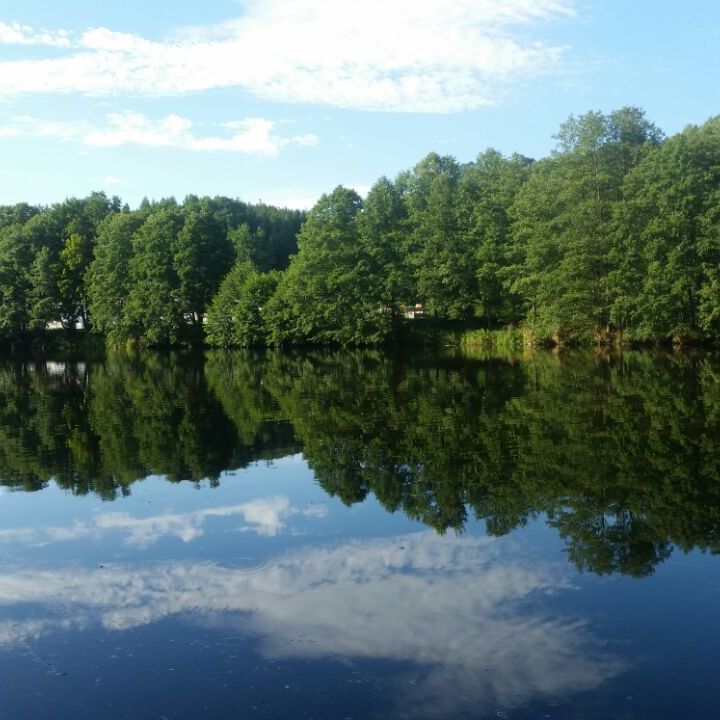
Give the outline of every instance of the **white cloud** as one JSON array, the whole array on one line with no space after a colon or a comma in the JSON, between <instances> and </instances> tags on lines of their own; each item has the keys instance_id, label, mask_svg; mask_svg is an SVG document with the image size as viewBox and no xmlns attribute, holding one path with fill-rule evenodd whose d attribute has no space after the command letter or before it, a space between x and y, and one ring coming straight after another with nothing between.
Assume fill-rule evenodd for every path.
<instances>
[{"instance_id":1,"label":"white cloud","mask_svg":"<svg viewBox=\"0 0 720 720\"><path fill-rule=\"evenodd\" d=\"M573 15L572 0L393 0L367 0L360 6L352 0L247 0L242 17L216 26L185 29L161 41L99 27L72 38L72 50L63 57L0 62L0 96L27 93L147 94L157 96L236 87L273 101L319 103L338 107L388 111L453 112L495 103L516 83L555 70L566 50L528 38L539 23ZM8 34L38 40L45 35L8 27Z\"/></svg>"},{"instance_id":2,"label":"white cloud","mask_svg":"<svg viewBox=\"0 0 720 720\"><path fill-rule=\"evenodd\" d=\"M13 571L0 574L0 604L24 620L0 622L0 644L11 645L53 632L101 626L109 631L133 628L175 616L250 632L260 639L260 653L269 658L327 659L380 659L397 663L414 683L395 682L397 707L388 713L394 717L450 717L466 712L476 717L499 707L552 699L594 689L625 669L581 621L552 612L541 599L549 594L571 591L571 584L559 566L518 559L508 539L440 537L430 531L397 537L347 542L331 547L311 548L289 553L259 568L232 568L200 563L171 563L137 567L117 565L87 571L67 568L38 571Z\"/></svg>"},{"instance_id":3,"label":"white cloud","mask_svg":"<svg viewBox=\"0 0 720 720\"><path fill-rule=\"evenodd\" d=\"M328 192L326 188L325 190L318 190L314 193L304 193L301 191L295 192L289 190L256 198L254 201L261 202L279 207L284 207L305 210L310 210L318 201L323 194ZM361 197L365 198L370 190L372 186L365 183L350 182L341 184L345 187L354 189Z\"/></svg>"},{"instance_id":4,"label":"white cloud","mask_svg":"<svg viewBox=\"0 0 720 720\"><path fill-rule=\"evenodd\" d=\"M69 47L71 44L69 34L64 30L59 30L54 32L50 32L42 30L36 30L29 26L20 24L16 22L9 24L0 21L0 45L40 45L60 47Z\"/></svg>"},{"instance_id":5,"label":"white cloud","mask_svg":"<svg viewBox=\"0 0 720 720\"><path fill-rule=\"evenodd\" d=\"M294 136L291 140L295 143L301 146L305 146L312 147L318 145L318 138L315 134L309 133Z\"/></svg>"},{"instance_id":6,"label":"white cloud","mask_svg":"<svg viewBox=\"0 0 720 720\"><path fill-rule=\"evenodd\" d=\"M303 210L309 210L316 204L322 193L310 194L296 193L291 191L286 193L266 194L261 197L253 198L253 202L263 203L275 206Z\"/></svg>"},{"instance_id":7,"label":"white cloud","mask_svg":"<svg viewBox=\"0 0 720 720\"><path fill-rule=\"evenodd\" d=\"M193 121L172 113L156 121L141 113L129 110L123 112L107 114L105 125L96 126L86 122L54 122L28 116L19 116L0 128L0 137L18 137L23 136L56 138L65 141L78 141L89 147L102 148L112 148L127 145L180 149L197 152L231 152L267 156L275 156L288 145L309 146L317 144L319 138L310 134L287 137L275 133L277 123L263 118L251 118L225 123L224 127L233 132L225 136L201 136L193 133Z\"/></svg>"}]
</instances>

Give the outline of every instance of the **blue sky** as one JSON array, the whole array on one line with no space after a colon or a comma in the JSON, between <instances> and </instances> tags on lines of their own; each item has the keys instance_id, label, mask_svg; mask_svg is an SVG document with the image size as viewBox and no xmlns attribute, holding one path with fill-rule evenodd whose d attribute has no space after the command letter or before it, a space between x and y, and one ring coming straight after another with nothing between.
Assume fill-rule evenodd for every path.
<instances>
[{"instance_id":1,"label":"blue sky","mask_svg":"<svg viewBox=\"0 0 720 720\"><path fill-rule=\"evenodd\" d=\"M668 135L720 113L720 2L705 0L438 0L204 0L106 2L3 0L0 10L0 204L18 202L49 203L99 190L118 195L135 207L144 196L225 195L292 206L310 206L320 194L342 183L364 191L381 175L395 176L433 150L468 162L487 147L539 157L551 152L558 125L571 114L638 104Z\"/></svg>"}]
</instances>

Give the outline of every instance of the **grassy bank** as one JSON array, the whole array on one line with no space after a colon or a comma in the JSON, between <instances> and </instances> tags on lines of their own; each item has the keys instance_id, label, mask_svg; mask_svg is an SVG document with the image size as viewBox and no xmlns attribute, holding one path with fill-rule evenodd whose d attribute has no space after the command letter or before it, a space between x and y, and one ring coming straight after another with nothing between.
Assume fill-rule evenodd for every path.
<instances>
[{"instance_id":1,"label":"grassy bank","mask_svg":"<svg viewBox=\"0 0 720 720\"><path fill-rule=\"evenodd\" d=\"M398 343L405 346L427 346L436 347L449 346L475 350L491 350L504 352L517 351L532 343L532 338L520 329L489 329L480 327L481 319L473 319L454 321L441 321L431 318L424 318L404 322L398 335Z\"/></svg>"}]
</instances>

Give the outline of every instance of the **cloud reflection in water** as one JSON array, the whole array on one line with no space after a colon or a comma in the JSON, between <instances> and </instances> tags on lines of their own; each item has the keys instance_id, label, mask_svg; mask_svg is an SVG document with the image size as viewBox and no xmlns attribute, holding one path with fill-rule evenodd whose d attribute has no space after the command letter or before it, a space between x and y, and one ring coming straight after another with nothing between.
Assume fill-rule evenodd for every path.
<instances>
[{"instance_id":1,"label":"cloud reflection in water","mask_svg":"<svg viewBox=\"0 0 720 720\"><path fill-rule=\"evenodd\" d=\"M136 567L121 565L92 570L17 571L0 575L0 605L9 610L25 607L24 618L43 607L39 617L0 624L0 643L7 646L49 633L98 627L114 632L180 616L226 629L231 626L260 638L259 652L266 658L323 659L333 657L395 661L404 680L398 683L397 716L441 715L472 709L474 715L495 707L556 698L595 688L624 669L581 620L554 615L542 598L573 589L563 566L522 559L507 539L438 536L429 531L390 538L352 541L288 552L260 568L239 568L182 562Z\"/></svg>"},{"instance_id":2,"label":"cloud reflection in water","mask_svg":"<svg viewBox=\"0 0 720 720\"><path fill-rule=\"evenodd\" d=\"M124 534L124 544L141 548L149 546L166 537L174 537L188 543L204 535L204 524L210 518L240 516L246 524L235 529L253 532L262 537L274 537L284 530L289 519L294 516L323 517L327 510L320 505L302 510L292 506L288 497L281 495L273 495L230 506L211 507L185 513L164 513L148 516L136 516L126 512L113 512L99 513L90 521L79 521L67 526L17 528L0 530L0 542L18 542L40 547L52 543L93 538L99 539L108 532L117 531Z\"/></svg>"}]
</instances>

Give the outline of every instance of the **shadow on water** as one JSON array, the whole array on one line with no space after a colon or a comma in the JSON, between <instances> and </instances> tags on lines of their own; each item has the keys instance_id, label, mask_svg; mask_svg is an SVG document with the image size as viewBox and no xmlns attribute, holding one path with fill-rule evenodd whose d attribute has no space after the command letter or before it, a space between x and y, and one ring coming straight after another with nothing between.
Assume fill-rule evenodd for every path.
<instances>
[{"instance_id":1,"label":"shadow on water","mask_svg":"<svg viewBox=\"0 0 720 720\"><path fill-rule=\"evenodd\" d=\"M720 552L720 361L712 355L536 353L521 358L462 355L390 355L377 352L340 351L304 354L238 352L234 353L109 355L104 362L4 362L0 367L0 484L15 490L35 491L53 482L77 495L95 493L107 500L131 492L132 483L159 474L171 481L221 482L223 472L301 452L324 491L348 504L359 503L372 493L389 512L400 511L440 532L461 531L470 516L484 520L490 534L503 535L539 516L559 533L576 568L602 574L648 575L677 548Z\"/></svg>"}]
</instances>

